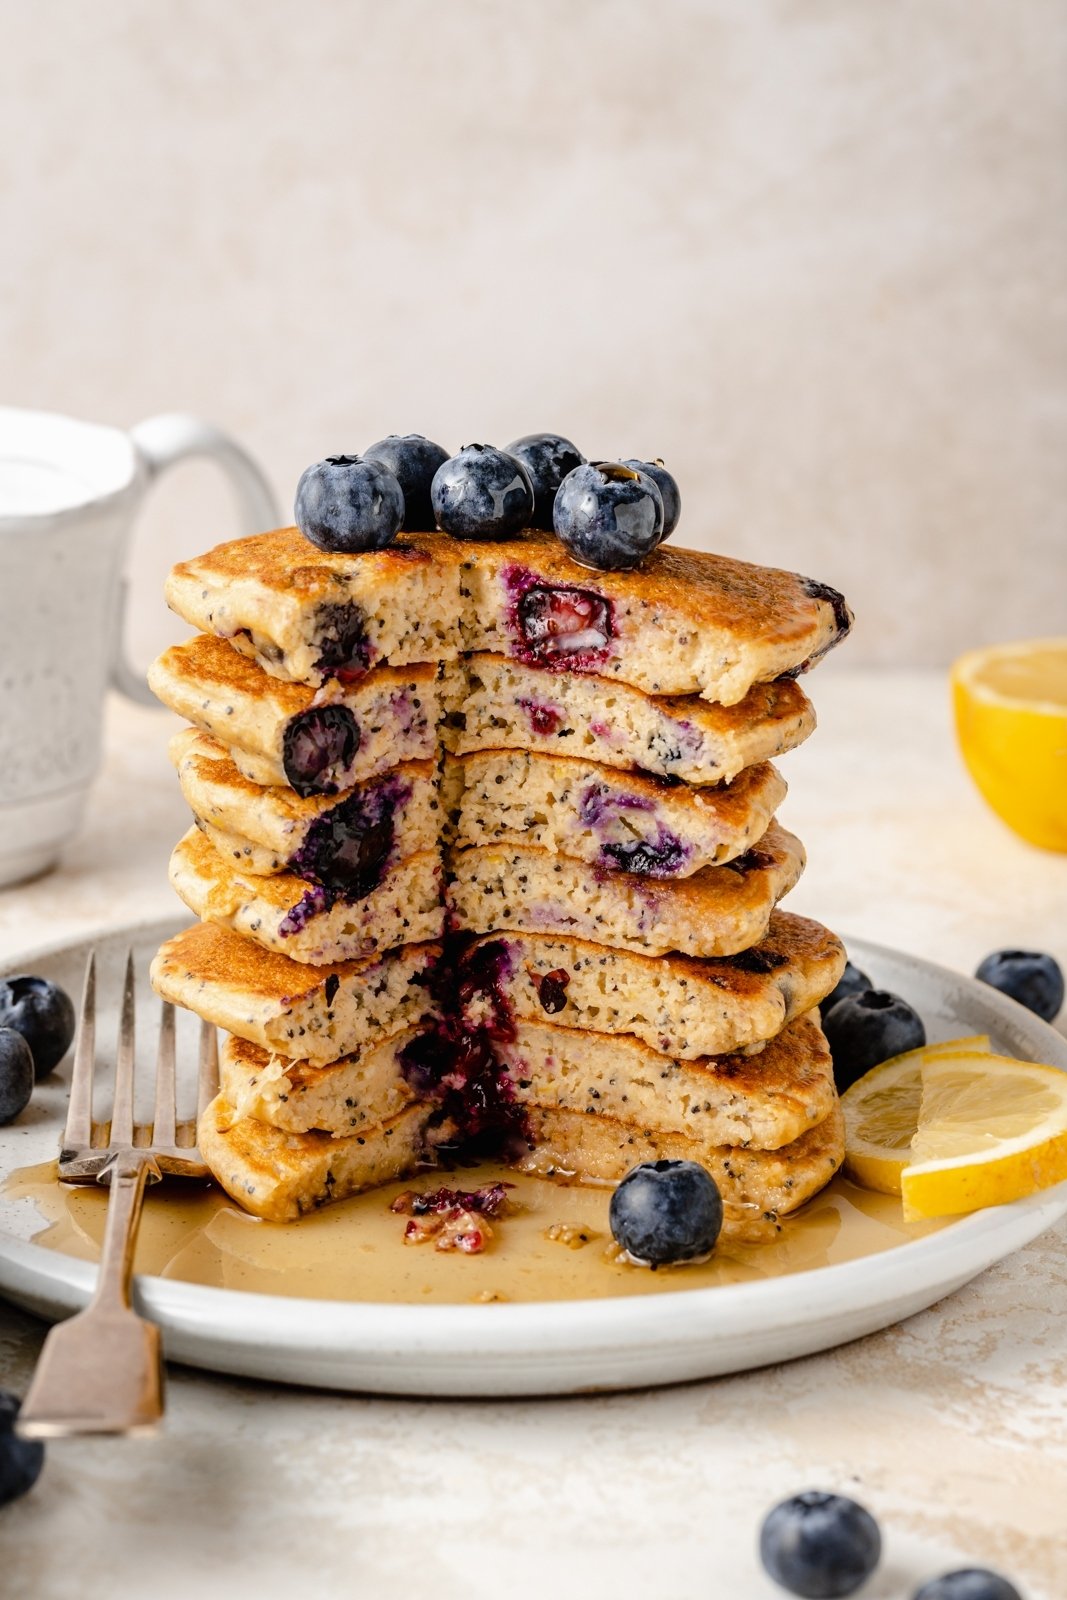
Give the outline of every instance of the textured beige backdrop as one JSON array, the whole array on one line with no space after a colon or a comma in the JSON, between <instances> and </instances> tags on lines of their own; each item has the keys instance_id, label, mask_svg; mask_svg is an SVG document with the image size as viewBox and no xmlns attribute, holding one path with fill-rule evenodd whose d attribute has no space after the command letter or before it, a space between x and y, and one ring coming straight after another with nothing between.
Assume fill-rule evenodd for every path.
<instances>
[{"instance_id":1,"label":"textured beige backdrop","mask_svg":"<svg viewBox=\"0 0 1067 1600\"><path fill-rule=\"evenodd\" d=\"M941 662L973 641L1067 630L1067 10L1060 0L534 0L259 0L223 5L213 0L0 0L0 352L3 399L124 423L157 409L199 410L237 433L266 465L284 503L308 461L394 431L421 430L451 446L547 427L569 432L589 455L662 454L680 478L686 503L680 540L810 571L844 587L860 615L851 660ZM156 498L136 560L135 646L145 657L174 631L156 595L166 565L229 532L229 505L207 468L191 467Z\"/></svg>"}]
</instances>

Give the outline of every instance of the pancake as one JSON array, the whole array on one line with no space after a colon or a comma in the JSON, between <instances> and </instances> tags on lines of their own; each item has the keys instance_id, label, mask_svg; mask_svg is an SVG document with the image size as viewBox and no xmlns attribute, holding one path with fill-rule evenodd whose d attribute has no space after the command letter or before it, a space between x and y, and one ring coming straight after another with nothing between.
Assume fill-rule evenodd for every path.
<instances>
[{"instance_id":1,"label":"pancake","mask_svg":"<svg viewBox=\"0 0 1067 1600\"><path fill-rule=\"evenodd\" d=\"M357 901L290 875L263 877L244 872L227 859L194 827L180 840L171 857L170 882L192 912L206 921L220 922L267 948L315 966L347 961L406 944L439 939L444 926L440 853L429 850L410 857L385 872L377 886Z\"/></svg>"},{"instance_id":2,"label":"pancake","mask_svg":"<svg viewBox=\"0 0 1067 1600\"><path fill-rule=\"evenodd\" d=\"M438 533L403 534L389 549L352 556L322 553L291 527L226 544L174 568L165 587L169 604L193 626L227 639L276 677L316 685L339 673L349 678L375 664L454 659L461 650L493 650L551 670L564 666L632 685L650 694L692 695L729 705L743 699L753 685L805 670L848 632L852 617L839 593L811 579L713 554L661 546L634 572L593 572L575 562L553 535L533 531L510 541L463 541Z\"/></svg>"},{"instance_id":3,"label":"pancake","mask_svg":"<svg viewBox=\"0 0 1067 1600\"><path fill-rule=\"evenodd\" d=\"M490 751L451 759L446 764L445 792L448 808L454 812L454 837L459 846L522 844L574 857L606 870L624 870L654 877L687 877L705 867L725 862L740 854L763 835L786 793L786 783L768 762L749 768L727 786L696 790L636 772L622 773L590 761L518 751Z\"/></svg>"},{"instance_id":4,"label":"pancake","mask_svg":"<svg viewBox=\"0 0 1067 1600\"><path fill-rule=\"evenodd\" d=\"M220 1054L220 1091L238 1118L250 1117L280 1129L299 1132L315 1129L346 1137L394 1118L415 1098L403 1077L401 1055L417 1031L412 1027L378 1037L344 1059L344 1066L325 1069L267 1052L241 1038L227 1037Z\"/></svg>"},{"instance_id":5,"label":"pancake","mask_svg":"<svg viewBox=\"0 0 1067 1600\"><path fill-rule=\"evenodd\" d=\"M337 964L310 966L269 950L216 922L196 924L171 938L160 949L151 967L152 985L163 998L268 1051L323 1065L438 1012L428 981L441 956L441 946L433 942L402 945L383 953Z\"/></svg>"},{"instance_id":6,"label":"pancake","mask_svg":"<svg viewBox=\"0 0 1067 1600\"><path fill-rule=\"evenodd\" d=\"M730 1211L759 1218L788 1215L825 1186L840 1166L844 1152L843 1119L836 1105L828 1117L791 1144L772 1151L708 1146L682 1135L649 1133L623 1124L570 1111L528 1108L531 1148L514 1162L518 1169L567 1181L614 1185L637 1162L667 1158L697 1160L711 1172ZM212 1101L200 1119L198 1141L201 1154L219 1183L241 1207L270 1221L290 1221L325 1204L405 1176L433 1162L434 1111L417 1103L388 1122L344 1139L318 1133L291 1134L250 1118L238 1119L222 1096Z\"/></svg>"},{"instance_id":7,"label":"pancake","mask_svg":"<svg viewBox=\"0 0 1067 1600\"><path fill-rule=\"evenodd\" d=\"M203 634L166 650L148 670L149 687L161 701L199 729L221 741L242 774L261 785L291 785L300 795L331 795L407 761L433 759L437 751L437 728L449 708L454 689L434 665L380 668L347 687L334 680L324 693L273 679L222 641Z\"/></svg>"},{"instance_id":8,"label":"pancake","mask_svg":"<svg viewBox=\"0 0 1067 1600\"><path fill-rule=\"evenodd\" d=\"M818 1024L806 1016L790 1025L757 1055L735 1054L684 1062L653 1050L632 1036L597 1034L536 1022L517 1021L509 1039L494 1039L491 1051L511 1082L503 1097L508 1104L535 1104L636 1123L648 1130L680 1133L707 1143L777 1149L826 1117L836 1101L831 1058ZM398 1055L414 1038L411 1030L322 1068L271 1056L253 1044L231 1039L223 1051L222 1091L239 1113L289 1130L347 1136L357 1124L386 1120L411 1097ZM412 1061L411 1079L424 1099L434 1101L456 1086L470 1059L481 1072L485 1057L452 1050L432 1038Z\"/></svg>"},{"instance_id":9,"label":"pancake","mask_svg":"<svg viewBox=\"0 0 1067 1600\"><path fill-rule=\"evenodd\" d=\"M215 1178L237 1204L254 1215L271 1221L291 1221L321 1206L408 1175L433 1158L427 1154L425 1131L433 1112L429 1106L412 1105L390 1121L341 1140L324 1135L288 1133L252 1119L238 1119L220 1095L211 1102L198 1121L198 1149Z\"/></svg>"},{"instance_id":10,"label":"pancake","mask_svg":"<svg viewBox=\"0 0 1067 1600\"><path fill-rule=\"evenodd\" d=\"M797 883L805 863L804 849L796 838L773 822L756 846L726 865L708 868L686 879L661 880L621 872L609 873L570 858L535 849L491 846L451 852L450 909L456 928L475 933L520 932L568 935L639 954L659 955L671 950L697 957L734 955L764 938L774 906Z\"/></svg>"},{"instance_id":11,"label":"pancake","mask_svg":"<svg viewBox=\"0 0 1067 1600\"><path fill-rule=\"evenodd\" d=\"M835 986L845 965L845 949L834 935L814 921L775 910L766 937L752 948L728 958L698 960L677 955L653 957L630 954L579 939L535 934L490 935L477 941L459 965L459 991L463 1020L472 1027L488 1021L497 1033L518 1018L607 1034L632 1034L653 1049L686 1061L760 1046L793 1020L815 1007Z\"/></svg>"},{"instance_id":12,"label":"pancake","mask_svg":"<svg viewBox=\"0 0 1067 1600\"><path fill-rule=\"evenodd\" d=\"M173 737L169 745L184 796L200 826L220 852L237 862L244 871L263 876L287 872L343 890L357 881L368 858L380 857L383 839L389 840L384 865L391 865L417 852L436 848L442 826L437 767L433 761L406 762L360 784L339 797L301 796L284 786L261 787L242 775L222 745L211 737L186 728Z\"/></svg>"},{"instance_id":13,"label":"pancake","mask_svg":"<svg viewBox=\"0 0 1067 1600\"><path fill-rule=\"evenodd\" d=\"M592 1184L616 1184L637 1163L661 1160L693 1160L704 1166L713 1177L727 1206L760 1217L783 1217L799 1209L831 1180L844 1160L844 1120L838 1103L826 1118L795 1141L775 1150L715 1148L677 1134L654 1132L607 1119L553 1108L529 1108L532 1150L515 1165L529 1173L558 1180Z\"/></svg>"}]
</instances>

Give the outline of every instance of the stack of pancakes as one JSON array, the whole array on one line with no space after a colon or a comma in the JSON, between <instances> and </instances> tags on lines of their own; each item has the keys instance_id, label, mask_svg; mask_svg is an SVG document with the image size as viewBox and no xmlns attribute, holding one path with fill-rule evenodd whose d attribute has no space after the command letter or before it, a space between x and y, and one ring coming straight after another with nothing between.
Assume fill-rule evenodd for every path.
<instances>
[{"instance_id":1,"label":"stack of pancakes","mask_svg":"<svg viewBox=\"0 0 1067 1600\"><path fill-rule=\"evenodd\" d=\"M776 909L804 868L803 846L774 820L786 786L772 761L813 731L813 710L795 680L847 632L851 617L837 592L792 574L662 546L634 573L589 572L547 534L484 543L405 532L389 550L353 556L321 554L291 528L226 545L173 570L167 599L201 634L163 654L149 676L156 694L190 723L171 748L195 824L173 852L171 882L202 922L165 944L152 971L159 992L226 1029L220 1093L202 1121L199 1145L221 1184L254 1214L286 1219L451 1154L502 1154L521 1168L580 1181L615 1182L638 1160L684 1156L708 1167L735 1218L788 1214L828 1180L842 1160L842 1132L830 1058L815 1012L845 964L840 942L819 925Z\"/></svg>"}]
</instances>

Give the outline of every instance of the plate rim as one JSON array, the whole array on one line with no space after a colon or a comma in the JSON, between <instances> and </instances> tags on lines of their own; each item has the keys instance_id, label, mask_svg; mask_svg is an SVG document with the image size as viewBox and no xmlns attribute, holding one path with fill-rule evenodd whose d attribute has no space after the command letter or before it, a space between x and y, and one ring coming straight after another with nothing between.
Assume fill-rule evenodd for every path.
<instances>
[{"instance_id":1,"label":"plate rim","mask_svg":"<svg viewBox=\"0 0 1067 1600\"><path fill-rule=\"evenodd\" d=\"M222 1343L242 1342L246 1325L269 1313L275 1341L279 1324L294 1323L287 1344L313 1320L320 1331L346 1335L351 1353L396 1337L408 1351L418 1348L429 1331L435 1346L443 1334L464 1341L459 1359L513 1353L516 1326L536 1337L562 1340L576 1332L597 1335L606 1350L654 1336L663 1320L684 1314L694 1337L708 1337L704 1323L715 1307L718 1322L744 1322L756 1305L772 1315L788 1308L793 1326L812 1325L832 1314L835 1287L876 1290L883 1279L900 1279L902 1266L910 1285L946 1283L945 1294L1044 1232L1067 1212L1066 1182L1017 1201L962 1216L935 1232L867 1256L755 1282L671 1289L652 1295L494 1303L488 1318L486 1305L461 1302L414 1303L358 1300L325 1300L198 1284L151 1274L135 1275L140 1303L191 1330L196 1325ZM1008 1024L1023 1024L1025 1031L1049 1042L1052 1065L1067 1072L1067 1038L1042 1019L979 980L905 951L870 940L837 935L858 958L910 963L924 969L943 987L949 984L974 992ZM0 1256L22 1273L87 1300L96 1276L95 1264L21 1239L0 1225ZM58 958L102 940L166 937L192 920L176 912L52 940L0 961L0 977L30 963ZM960 1270L948 1275L934 1265L948 1252ZM893 1298L888 1291L864 1302L869 1308ZM797 1284L811 1287L797 1305ZM449 1352L437 1349L434 1358L447 1362Z\"/></svg>"}]
</instances>

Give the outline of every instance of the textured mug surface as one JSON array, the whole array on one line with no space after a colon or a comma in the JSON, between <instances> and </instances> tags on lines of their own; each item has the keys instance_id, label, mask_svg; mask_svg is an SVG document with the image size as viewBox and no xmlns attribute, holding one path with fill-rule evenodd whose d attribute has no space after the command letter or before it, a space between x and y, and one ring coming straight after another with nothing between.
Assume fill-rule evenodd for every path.
<instances>
[{"instance_id":1,"label":"textured mug surface","mask_svg":"<svg viewBox=\"0 0 1067 1600\"><path fill-rule=\"evenodd\" d=\"M122 651L123 567L135 513L154 474L172 462L193 454L213 456L232 478L248 530L269 526L276 520L270 490L250 460L225 436L196 419L164 416L139 425L131 434L46 413L0 407L0 886L18 882L49 867L77 826L100 756L104 697L110 682L137 700L149 699L141 676L126 665Z\"/></svg>"}]
</instances>

